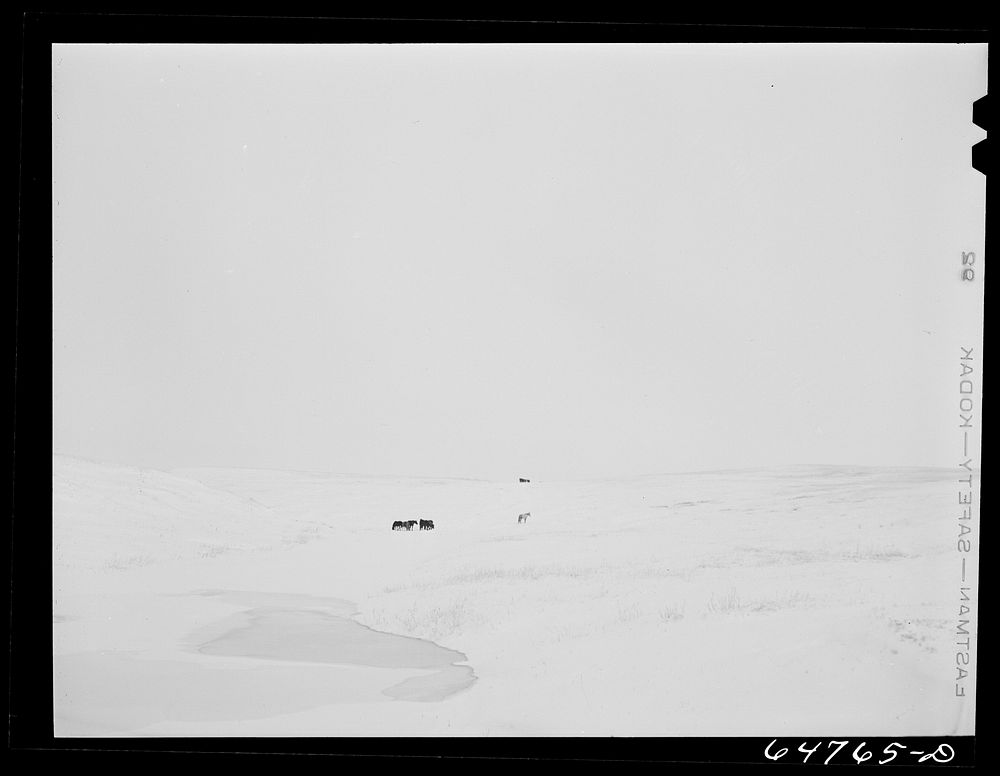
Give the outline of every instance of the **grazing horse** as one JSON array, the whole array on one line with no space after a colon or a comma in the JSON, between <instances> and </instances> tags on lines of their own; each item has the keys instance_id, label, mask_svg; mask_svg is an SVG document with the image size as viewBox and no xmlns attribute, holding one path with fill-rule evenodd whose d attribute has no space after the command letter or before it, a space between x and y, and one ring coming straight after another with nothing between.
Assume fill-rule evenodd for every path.
<instances>
[{"instance_id":1,"label":"grazing horse","mask_svg":"<svg viewBox=\"0 0 1000 776\"><path fill-rule=\"evenodd\" d=\"M519 478L519 483L530 483L530 479L523 478Z\"/></svg>"},{"instance_id":2,"label":"grazing horse","mask_svg":"<svg viewBox=\"0 0 1000 776\"><path fill-rule=\"evenodd\" d=\"M432 520L427 520L421 519L419 522L419 530L434 530L434 524Z\"/></svg>"},{"instance_id":3,"label":"grazing horse","mask_svg":"<svg viewBox=\"0 0 1000 776\"><path fill-rule=\"evenodd\" d=\"M392 531L404 530L404 525L403 521L397 520L392 523Z\"/></svg>"},{"instance_id":4,"label":"grazing horse","mask_svg":"<svg viewBox=\"0 0 1000 776\"><path fill-rule=\"evenodd\" d=\"M530 516L530 512L526 512L528 513L523 513L518 516L518 524L526 523Z\"/></svg>"},{"instance_id":5,"label":"grazing horse","mask_svg":"<svg viewBox=\"0 0 1000 776\"><path fill-rule=\"evenodd\" d=\"M404 523L405 530L411 531L415 525L417 525L418 520L409 520Z\"/></svg>"}]
</instances>

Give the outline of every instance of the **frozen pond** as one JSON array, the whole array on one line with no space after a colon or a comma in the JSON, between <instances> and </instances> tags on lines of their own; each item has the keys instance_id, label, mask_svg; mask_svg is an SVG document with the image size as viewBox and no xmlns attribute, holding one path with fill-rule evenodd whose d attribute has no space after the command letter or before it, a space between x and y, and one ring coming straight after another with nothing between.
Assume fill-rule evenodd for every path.
<instances>
[{"instance_id":1,"label":"frozen pond","mask_svg":"<svg viewBox=\"0 0 1000 776\"><path fill-rule=\"evenodd\" d=\"M259 601L268 605L254 607L225 620L213 628L225 631L195 646L197 652L205 655L252 658L298 662L403 669L437 669L433 675L413 677L384 690L389 697L413 701L440 700L471 685L476 680L471 667L456 665L468 659L463 653L442 647L430 641L373 630L349 618L354 609L348 602L304 596L256 596L252 594L208 591L200 594L216 596L231 602Z\"/></svg>"},{"instance_id":2,"label":"frozen pond","mask_svg":"<svg viewBox=\"0 0 1000 776\"><path fill-rule=\"evenodd\" d=\"M176 597L197 604L198 600L239 610L196 629L172 649L155 653L132 650L105 650L54 656L54 676L61 690L57 695L57 726L63 736L144 735L143 729L166 723L204 723L262 719L344 704L441 701L472 685L477 680L463 653L420 639L372 630L350 619L356 609L348 601L310 596L226 591L203 591Z\"/></svg>"}]
</instances>

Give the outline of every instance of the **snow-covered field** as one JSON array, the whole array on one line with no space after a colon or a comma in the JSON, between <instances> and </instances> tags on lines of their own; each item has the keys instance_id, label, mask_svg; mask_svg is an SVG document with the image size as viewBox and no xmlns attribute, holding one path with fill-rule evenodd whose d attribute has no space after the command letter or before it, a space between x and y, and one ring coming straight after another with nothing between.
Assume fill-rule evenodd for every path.
<instances>
[{"instance_id":1,"label":"snow-covered field","mask_svg":"<svg viewBox=\"0 0 1000 776\"><path fill-rule=\"evenodd\" d=\"M934 735L974 733L974 695L955 698L955 635L959 609L957 473L950 470L805 467L652 476L603 481L506 483L221 469L143 470L56 456L53 487L53 625L54 711L57 736L409 736L663 736ZM435 531L391 532L393 520L434 519Z\"/></svg>"}]
</instances>

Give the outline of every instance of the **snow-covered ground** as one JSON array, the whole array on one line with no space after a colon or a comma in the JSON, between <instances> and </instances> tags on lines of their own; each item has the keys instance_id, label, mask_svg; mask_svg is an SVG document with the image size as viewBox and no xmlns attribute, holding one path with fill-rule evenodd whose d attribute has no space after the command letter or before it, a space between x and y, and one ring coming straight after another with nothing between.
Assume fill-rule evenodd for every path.
<instances>
[{"instance_id":1,"label":"snow-covered ground","mask_svg":"<svg viewBox=\"0 0 1000 776\"><path fill-rule=\"evenodd\" d=\"M799 467L528 484L223 469L143 470L56 456L53 487L53 576L54 716L58 736L382 736L433 735L660 736L937 735L974 733L974 695L955 697L960 560L957 551L957 473L950 470ZM434 531L390 531L393 520L434 519ZM341 632L358 639L343 655L331 647ZM413 659L414 649L444 661L435 667Z\"/></svg>"}]
</instances>

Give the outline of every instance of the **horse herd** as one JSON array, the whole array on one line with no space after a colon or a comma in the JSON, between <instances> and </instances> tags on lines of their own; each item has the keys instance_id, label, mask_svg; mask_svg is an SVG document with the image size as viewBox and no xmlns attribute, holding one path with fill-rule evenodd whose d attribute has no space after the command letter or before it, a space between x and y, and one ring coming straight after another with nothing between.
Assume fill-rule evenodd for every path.
<instances>
[{"instance_id":1,"label":"horse herd","mask_svg":"<svg viewBox=\"0 0 1000 776\"><path fill-rule=\"evenodd\" d=\"M422 519L418 520L406 520L408 521L397 520L392 523L392 531L412 531L416 525L420 531L434 530L434 524L432 520L427 520ZM531 512L518 514L518 524L526 524ZM519 483L530 483L530 479L519 477L518 479Z\"/></svg>"},{"instance_id":2,"label":"horse herd","mask_svg":"<svg viewBox=\"0 0 1000 776\"><path fill-rule=\"evenodd\" d=\"M398 520L394 521L392 525L392 531L403 530L410 531L419 524L419 530L434 530L434 524L432 520L426 520L420 519L419 521L415 520L402 521Z\"/></svg>"},{"instance_id":3,"label":"horse herd","mask_svg":"<svg viewBox=\"0 0 1000 776\"><path fill-rule=\"evenodd\" d=\"M392 531L412 531L416 525L420 531L433 530L434 526L433 520L427 520L421 519L419 520L409 520L405 521L397 520L392 523ZM530 516L530 512L518 514L518 524L525 524Z\"/></svg>"}]
</instances>

